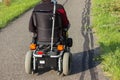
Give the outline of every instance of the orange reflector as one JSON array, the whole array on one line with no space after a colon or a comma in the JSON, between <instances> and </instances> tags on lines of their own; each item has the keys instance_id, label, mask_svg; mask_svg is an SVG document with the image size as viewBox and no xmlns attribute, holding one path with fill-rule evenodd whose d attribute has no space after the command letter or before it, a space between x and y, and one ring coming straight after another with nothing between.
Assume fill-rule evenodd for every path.
<instances>
[{"instance_id":1,"label":"orange reflector","mask_svg":"<svg viewBox=\"0 0 120 80\"><path fill-rule=\"evenodd\" d=\"M36 44L32 43L31 45L30 43L30 48L31 50L35 50L36 48Z\"/></svg>"},{"instance_id":2,"label":"orange reflector","mask_svg":"<svg viewBox=\"0 0 120 80\"><path fill-rule=\"evenodd\" d=\"M42 55L44 53L42 51L38 51L37 53L38 55Z\"/></svg>"},{"instance_id":3,"label":"orange reflector","mask_svg":"<svg viewBox=\"0 0 120 80\"><path fill-rule=\"evenodd\" d=\"M64 48L64 46L62 45L58 45L57 48L58 51L62 51Z\"/></svg>"}]
</instances>

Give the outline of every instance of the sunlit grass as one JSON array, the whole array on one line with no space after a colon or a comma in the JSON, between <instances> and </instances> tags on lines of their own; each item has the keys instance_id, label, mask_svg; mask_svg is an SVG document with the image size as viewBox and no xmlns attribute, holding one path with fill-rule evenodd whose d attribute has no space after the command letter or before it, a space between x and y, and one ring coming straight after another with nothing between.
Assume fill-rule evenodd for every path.
<instances>
[{"instance_id":1,"label":"sunlit grass","mask_svg":"<svg viewBox=\"0 0 120 80\"><path fill-rule=\"evenodd\" d=\"M9 22L17 17L23 13L27 10L31 8L36 4L41 1L39 0L12 0L11 4L9 5L11 6L6 6L2 3L0 3L0 28L1 28L5 27L8 23Z\"/></svg>"},{"instance_id":2,"label":"sunlit grass","mask_svg":"<svg viewBox=\"0 0 120 80\"><path fill-rule=\"evenodd\" d=\"M99 43L101 47L101 53L100 60L102 60L103 67L104 71L109 73L113 76L109 76L113 79L111 80L120 80L120 1L118 0L92 0L93 3L92 8L93 21L93 25L96 30L97 36L98 34L99 42Z\"/></svg>"}]
</instances>

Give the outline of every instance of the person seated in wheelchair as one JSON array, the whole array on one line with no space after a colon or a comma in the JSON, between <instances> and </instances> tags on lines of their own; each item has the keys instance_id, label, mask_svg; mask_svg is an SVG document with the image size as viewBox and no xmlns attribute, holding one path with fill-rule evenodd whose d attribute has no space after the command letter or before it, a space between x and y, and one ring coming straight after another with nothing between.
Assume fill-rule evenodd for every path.
<instances>
[{"instance_id":1,"label":"person seated in wheelchair","mask_svg":"<svg viewBox=\"0 0 120 80\"><path fill-rule=\"evenodd\" d=\"M52 29L52 22L53 10L53 6L54 6L52 2L50 1L52 0L42 0L42 2L40 4L36 5L32 13L29 23L29 31L33 33L33 41L31 42L35 43L39 43L37 42L44 43L48 43L46 42L50 43L51 39ZM68 31L69 27L69 21L67 17L66 12L63 6L59 4L57 4L56 7L55 25L54 32L54 40L52 41L56 42L60 40L60 37L66 38L66 32Z\"/></svg>"},{"instance_id":2,"label":"person seated in wheelchair","mask_svg":"<svg viewBox=\"0 0 120 80\"><path fill-rule=\"evenodd\" d=\"M26 73L30 73L33 72L33 74L36 70L44 68L50 68L58 71L60 73L58 74L63 73L64 75L68 75L70 73L71 69L71 65L72 55L70 51L70 47L72 47L72 38L68 38L68 37L66 34L69 28L69 23L65 10L63 6L59 4L56 4L56 0L55 0L51 2L51 0L42 0L42 2L36 6L35 7L32 13L29 24L29 31L33 33L33 38L32 42L30 46L30 51L27 52L25 59L25 67Z\"/></svg>"}]
</instances>

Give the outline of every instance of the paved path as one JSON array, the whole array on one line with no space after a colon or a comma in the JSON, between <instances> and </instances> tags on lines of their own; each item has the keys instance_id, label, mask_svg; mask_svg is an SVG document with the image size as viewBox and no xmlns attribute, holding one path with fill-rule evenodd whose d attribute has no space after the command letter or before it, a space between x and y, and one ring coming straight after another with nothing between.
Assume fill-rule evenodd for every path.
<instances>
[{"instance_id":1,"label":"paved path","mask_svg":"<svg viewBox=\"0 0 120 80\"><path fill-rule=\"evenodd\" d=\"M97 39L94 39L92 30L89 28L87 27L90 26L90 13L91 1L89 0L58 0L60 1L59 3L63 4L67 12L67 14L71 24L71 29L70 27L69 33L70 37L72 37L74 41L74 44L72 48L71 47L71 51L73 55L73 60L72 71L71 75L63 77L62 76L58 76L55 71L51 70L51 71L44 72L40 74L30 75L26 74L24 68L24 61L26 52L29 50L29 45L31 41L31 33L29 33L28 28L28 24L29 20L32 10L31 10L27 12L17 19L9 24L7 27L1 30L0 31L0 80L107 80L103 75L99 67L99 64L97 64L93 61L93 57L98 54L99 48L100 47L96 46L95 41Z\"/></svg>"}]
</instances>

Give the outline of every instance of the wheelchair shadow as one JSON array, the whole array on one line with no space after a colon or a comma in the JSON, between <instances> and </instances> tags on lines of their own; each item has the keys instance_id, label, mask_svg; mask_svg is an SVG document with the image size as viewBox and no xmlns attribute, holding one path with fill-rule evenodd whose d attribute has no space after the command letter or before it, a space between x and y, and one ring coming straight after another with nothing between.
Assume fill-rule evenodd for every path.
<instances>
[{"instance_id":1,"label":"wheelchair shadow","mask_svg":"<svg viewBox=\"0 0 120 80\"><path fill-rule=\"evenodd\" d=\"M101 61L96 61L93 59L97 57L98 55L99 57L99 52L100 48L98 46L97 48L90 50L82 52L77 53L73 53L72 64L72 70L71 75L86 71L87 70L91 69L95 67L101 63Z\"/></svg>"},{"instance_id":2,"label":"wheelchair shadow","mask_svg":"<svg viewBox=\"0 0 120 80\"><path fill-rule=\"evenodd\" d=\"M48 68L44 68L42 69L38 69L37 74L38 75L45 74L43 73L48 72L52 69Z\"/></svg>"},{"instance_id":3,"label":"wheelchair shadow","mask_svg":"<svg viewBox=\"0 0 120 80\"><path fill-rule=\"evenodd\" d=\"M94 58L97 56L99 56L99 52L100 48L98 47L94 47L95 43L94 45L95 41L93 35L94 31L93 33L91 26L89 25L91 25L90 18L90 12L91 4L91 0L85 0L85 4L82 14L82 19L81 23L82 23L80 32L81 32L83 39L84 37L83 48L84 51L83 52L73 53L73 58L72 71L71 75L76 74L82 72L83 72L92 68L94 68L102 62L100 61L98 62L94 61ZM92 77L92 72L91 75ZM80 45L82 45L81 43Z\"/></svg>"}]
</instances>

